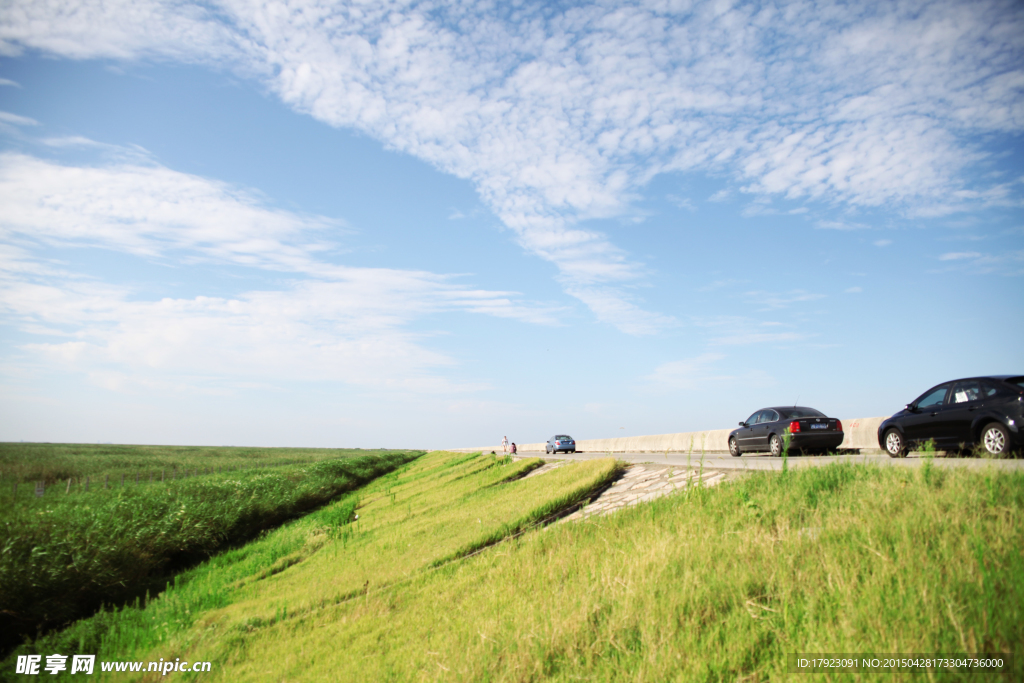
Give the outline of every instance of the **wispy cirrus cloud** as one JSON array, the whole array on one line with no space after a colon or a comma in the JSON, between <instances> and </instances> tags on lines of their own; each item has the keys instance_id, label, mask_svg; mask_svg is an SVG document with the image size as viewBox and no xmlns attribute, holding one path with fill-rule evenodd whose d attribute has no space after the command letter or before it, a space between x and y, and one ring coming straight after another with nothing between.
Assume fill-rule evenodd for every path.
<instances>
[{"instance_id":1,"label":"wispy cirrus cloud","mask_svg":"<svg viewBox=\"0 0 1024 683\"><path fill-rule=\"evenodd\" d=\"M825 295L797 289L782 293L757 290L744 293L744 297L748 303L762 311L775 310L789 307L795 304L819 300L826 297Z\"/></svg>"},{"instance_id":2,"label":"wispy cirrus cloud","mask_svg":"<svg viewBox=\"0 0 1024 683\"><path fill-rule=\"evenodd\" d=\"M36 126L40 123L34 119L4 111L0 111L0 124L7 124L19 126Z\"/></svg>"},{"instance_id":3,"label":"wispy cirrus cloud","mask_svg":"<svg viewBox=\"0 0 1024 683\"><path fill-rule=\"evenodd\" d=\"M999 274L1013 276L1019 276L1024 275L1024 250L1017 249L996 253L985 253L973 251L963 252L949 252L939 256L937 260L948 263L946 270L959 270L983 275L992 274Z\"/></svg>"},{"instance_id":4,"label":"wispy cirrus cloud","mask_svg":"<svg viewBox=\"0 0 1024 683\"><path fill-rule=\"evenodd\" d=\"M0 154L0 252L0 314L20 331L51 338L21 347L56 366L85 373L103 386L119 389L170 387L222 392L249 382L337 381L377 388L438 393L478 389L483 385L452 380L445 371L457 365L450 356L428 349L429 333L410 331L413 323L435 313L462 312L557 326L557 309L523 301L519 293L475 288L462 283L463 277L421 271L343 266L328 259L344 226L337 220L268 208L264 199L252 191L158 166L126 163L92 167L63 165L20 154ZM147 301L129 287L96 281L40 254L47 246L68 249L98 248L128 254L156 263L230 265L278 273L288 278L283 284L230 296L165 297Z\"/></svg>"},{"instance_id":5,"label":"wispy cirrus cloud","mask_svg":"<svg viewBox=\"0 0 1024 683\"><path fill-rule=\"evenodd\" d=\"M586 3L554 9L546 2L524 3L512 13L501 6L423 2L360 4L309 1L252 3L230 0L200 4L153 0L89 3L82 0L55 0L46 4L19 0L0 22L0 50L8 55L29 47L72 58L167 58L233 67L264 82L288 105L330 125L355 128L472 183L525 249L555 264L567 292L588 304L598 318L638 334L675 323L670 317L651 313L637 326L640 305L629 285L643 279L643 265L615 246L606 234L579 227L586 219L620 214L653 175L675 169L726 174L748 195L845 203L852 207L894 206L914 215L941 215L985 204L1018 201L1020 189L967 180L964 172L987 155L976 136L1024 130L1023 12L1019 3L908 0L860 5L799 1L765 5L721 2L612 4ZM755 202L752 213L772 210Z\"/></svg>"},{"instance_id":6,"label":"wispy cirrus cloud","mask_svg":"<svg viewBox=\"0 0 1024 683\"><path fill-rule=\"evenodd\" d=\"M670 391L698 391L710 393L714 390L741 384L745 387L762 387L774 385L777 381L766 372L759 369L746 371L739 374L725 374L718 369L719 363L727 357L723 354L712 352L681 360L664 363L656 367L652 373L642 378L653 388Z\"/></svg>"},{"instance_id":7,"label":"wispy cirrus cloud","mask_svg":"<svg viewBox=\"0 0 1024 683\"><path fill-rule=\"evenodd\" d=\"M744 316L717 316L709 318L700 318L693 321L697 327L708 330L708 344L713 347L728 346L741 346L765 344L785 344L806 341L811 335L792 329L791 325L784 324L778 321L760 321Z\"/></svg>"}]
</instances>

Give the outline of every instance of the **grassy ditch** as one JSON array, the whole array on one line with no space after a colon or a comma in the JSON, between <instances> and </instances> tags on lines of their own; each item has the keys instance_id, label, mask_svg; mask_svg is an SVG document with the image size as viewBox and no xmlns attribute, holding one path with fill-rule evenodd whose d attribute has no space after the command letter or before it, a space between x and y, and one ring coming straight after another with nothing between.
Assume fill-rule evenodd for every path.
<instances>
[{"instance_id":1,"label":"grassy ditch","mask_svg":"<svg viewBox=\"0 0 1024 683\"><path fill-rule=\"evenodd\" d=\"M223 552L179 576L174 585L147 605L103 612L18 649L16 653L59 652L98 653L97 659L137 660L203 656L211 661L232 662L243 668L261 660L261 643L283 637L290 629L337 615L337 610L411 583L426 574L445 572L455 561L532 527L567 507L584 500L616 475L617 466L611 458L563 467L535 478L520 478L541 463L537 458L524 460L434 452L373 482L358 492L289 523L244 546ZM0 666L13 672L14 654Z\"/></svg>"},{"instance_id":2,"label":"grassy ditch","mask_svg":"<svg viewBox=\"0 0 1024 683\"><path fill-rule=\"evenodd\" d=\"M251 539L259 532L301 514L400 466L423 454L417 451L326 460L298 465L210 474L156 484L52 493L41 498L29 497L4 504L0 540L0 644L5 649L29 637L92 613L103 603L118 603L162 589L171 574L231 544Z\"/></svg>"}]
</instances>

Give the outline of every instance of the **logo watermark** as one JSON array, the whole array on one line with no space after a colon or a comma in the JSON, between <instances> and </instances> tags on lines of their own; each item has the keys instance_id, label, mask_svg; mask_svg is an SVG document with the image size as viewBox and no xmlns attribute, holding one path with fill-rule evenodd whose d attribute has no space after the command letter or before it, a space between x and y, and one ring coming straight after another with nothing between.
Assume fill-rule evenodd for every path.
<instances>
[{"instance_id":1,"label":"logo watermark","mask_svg":"<svg viewBox=\"0 0 1024 683\"><path fill-rule=\"evenodd\" d=\"M96 655L64 655L55 653L48 655L18 655L16 662L15 674L33 675L48 674L55 675L60 673L93 675L96 663ZM210 672L212 666L212 662L190 662L176 657L173 661L160 658L159 661L112 661L104 660L99 663L99 670L103 672L154 672L166 677L169 673L186 672Z\"/></svg>"}]
</instances>

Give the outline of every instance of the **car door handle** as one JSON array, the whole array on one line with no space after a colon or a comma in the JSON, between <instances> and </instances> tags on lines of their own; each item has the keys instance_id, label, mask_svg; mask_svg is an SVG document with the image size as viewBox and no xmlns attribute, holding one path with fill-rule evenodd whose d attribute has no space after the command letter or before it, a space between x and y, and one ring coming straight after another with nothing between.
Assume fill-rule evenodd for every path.
<instances>
[{"instance_id":1,"label":"car door handle","mask_svg":"<svg viewBox=\"0 0 1024 683\"><path fill-rule=\"evenodd\" d=\"M929 414L933 417L935 416L939 413L937 412L933 412Z\"/></svg>"},{"instance_id":2,"label":"car door handle","mask_svg":"<svg viewBox=\"0 0 1024 683\"><path fill-rule=\"evenodd\" d=\"M974 411L978 409L978 406L968 407L968 411Z\"/></svg>"}]
</instances>

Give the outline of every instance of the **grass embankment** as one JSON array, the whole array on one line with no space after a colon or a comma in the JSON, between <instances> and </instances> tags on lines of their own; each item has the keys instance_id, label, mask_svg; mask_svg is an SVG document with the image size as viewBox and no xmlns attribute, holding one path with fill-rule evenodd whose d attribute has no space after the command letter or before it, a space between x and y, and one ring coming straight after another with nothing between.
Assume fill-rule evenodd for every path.
<instances>
[{"instance_id":1,"label":"grass embankment","mask_svg":"<svg viewBox=\"0 0 1024 683\"><path fill-rule=\"evenodd\" d=\"M263 655L258 663L223 665L222 678L312 680L336 676L342 680L448 680L747 681L786 680L786 653L1013 653L1014 671L985 680L1024 681L1024 475L924 467L917 470L836 464L779 474L760 473L714 488L668 497L586 523L557 525L420 579L278 631L278 642L259 634L249 646ZM919 680L921 674L842 674L841 680ZM928 680L974 680L978 674L944 672L927 675ZM809 680L837 680L820 675L801 675Z\"/></svg>"},{"instance_id":2,"label":"grass embankment","mask_svg":"<svg viewBox=\"0 0 1024 683\"><path fill-rule=\"evenodd\" d=\"M0 542L0 647L8 648L25 638L90 614L103 603L115 603L161 590L171 573L208 556L225 546L253 538L255 534L321 505L423 454L419 451L322 460L308 464L224 472L169 481L116 487L49 491L42 499L29 496L4 501ZM104 471L80 452L59 469L62 475L70 471ZM147 464L150 452L134 453L122 446L118 462L136 467ZM16 449L4 449L9 460ZM33 464L22 464L21 470L30 470ZM45 462L35 467L50 468Z\"/></svg>"},{"instance_id":3,"label":"grass embankment","mask_svg":"<svg viewBox=\"0 0 1024 683\"><path fill-rule=\"evenodd\" d=\"M100 652L100 658L150 660L177 658L215 663L202 680L627 680L738 681L786 680L787 653L1012 653L1014 670L985 680L1024 680L1024 474L923 467L915 470L843 464L778 473L753 473L743 479L664 498L586 522L560 524L531 532L429 571L422 570L517 528L610 473L593 461L564 467L538 477L501 485L502 469L476 460L452 461L433 454L370 486L357 525L337 526L354 507L351 499L329 506L241 549L222 554L183 577L182 583L144 610L131 609L83 622L57 640L38 642L30 652ZM919 680L920 674L843 675L841 680ZM928 680L972 680L978 675L942 672L927 675ZM808 680L836 680L805 674Z\"/></svg>"},{"instance_id":4,"label":"grass embankment","mask_svg":"<svg viewBox=\"0 0 1024 683\"><path fill-rule=\"evenodd\" d=\"M617 466L611 458L564 467L535 478L518 478L542 463L537 458L513 462L492 456L431 453L349 496L286 525L245 546L229 550L180 575L174 585L143 608L131 607L115 612L104 612L20 649L19 653L60 652L98 653L98 659L204 658L237 675L256 667L249 675L264 681L261 649L298 627L328 619L390 590L399 590L425 574L445 571L445 564L520 532L583 499L615 476ZM333 678L336 672L324 671L321 678ZM2 666L13 666L13 655Z\"/></svg>"}]
</instances>

